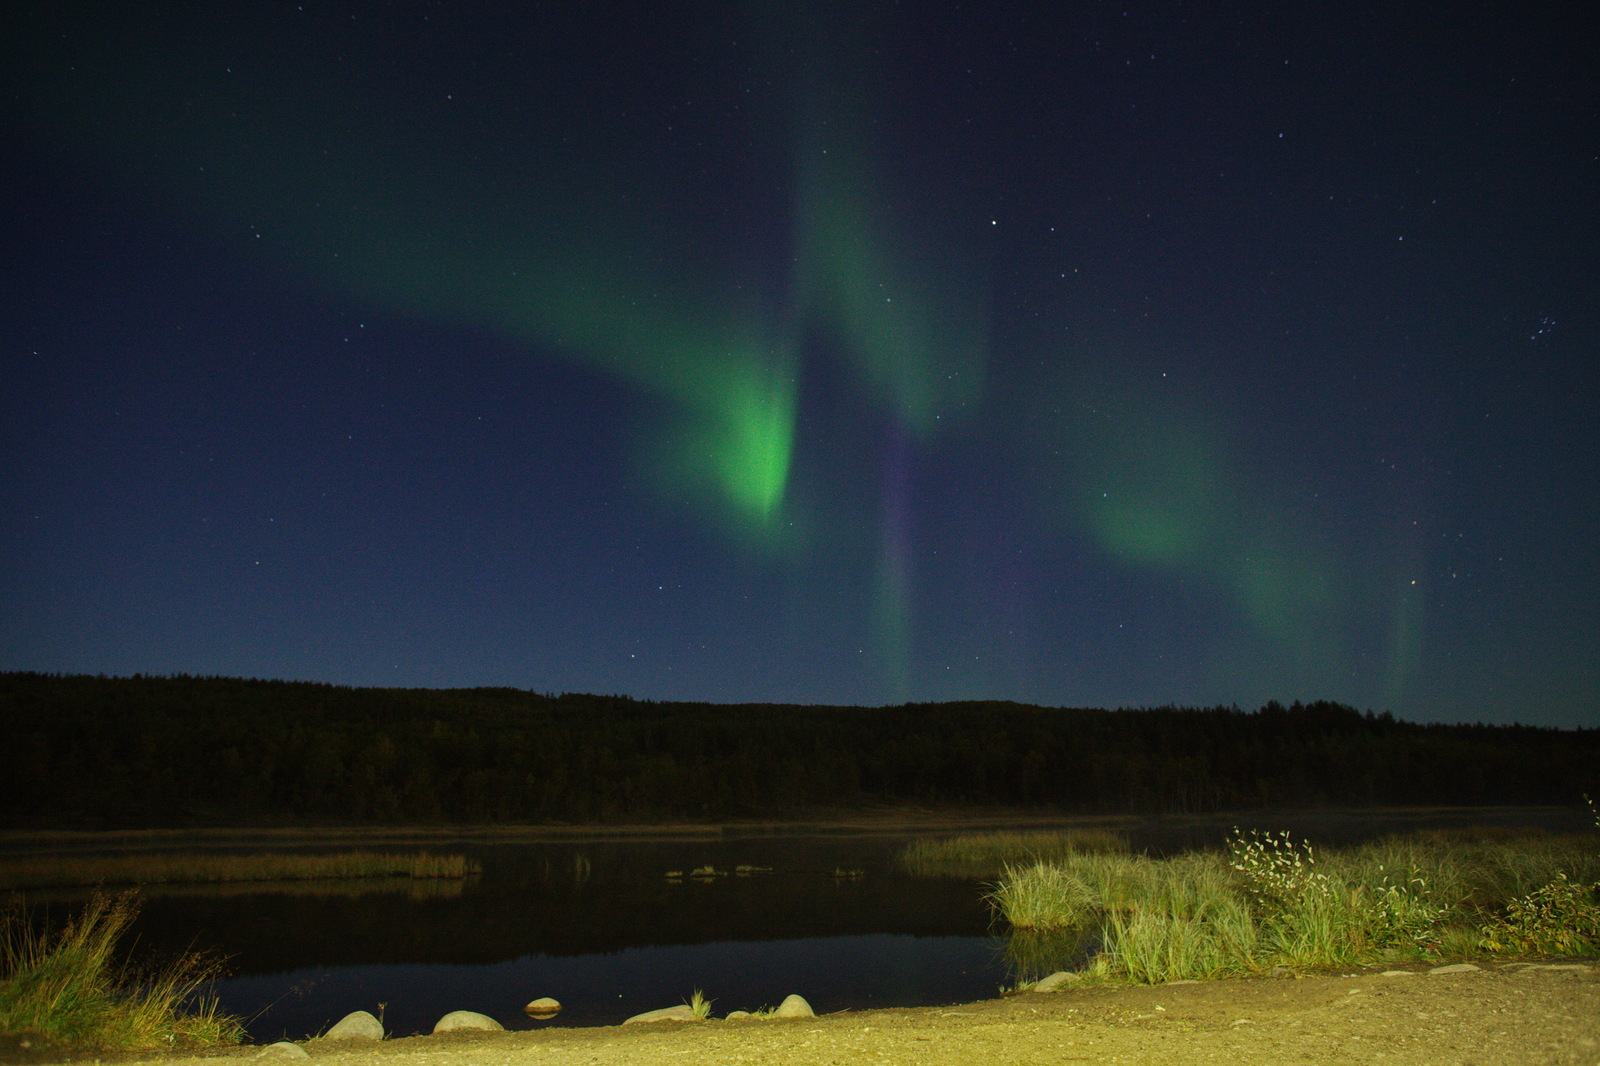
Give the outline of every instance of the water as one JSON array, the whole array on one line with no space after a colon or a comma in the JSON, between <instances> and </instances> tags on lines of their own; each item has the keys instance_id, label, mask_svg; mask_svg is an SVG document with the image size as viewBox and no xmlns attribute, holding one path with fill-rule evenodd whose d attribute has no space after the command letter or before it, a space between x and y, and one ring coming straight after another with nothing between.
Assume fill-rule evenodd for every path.
<instances>
[{"instance_id":1,"label":"water","mask_svg":"<svg viewBox=\"0 0 1600 1066\"><path fill-rule=\"evenodd\" d=\"M381 1014L390 1033L428 1032L441 1015L462 1008L489 1014L508 1028L615 1024L636 1013L686 1001L697 987L715 1002L715 1014L775 1006L789 993L803 994L817 1011L956 1003L994 996L1007 978L1003 938L992 935L981 886L970 881L912 878L896 871L891 855L906 839L764 838L741 840L605 842L464 847L484 864L484 874L463 882L388 882L301 886L294 892L200 889L147 896L137 932L142 945L168 951L211 945L227 956L231 976L215 986L223 1010L246 1017L252 1040L304 1039L356 1009ZM557 1018L539 1022L522 1014L522 1005L539 996L555 996L564 1006ZM720 872L713 877L689 876L707 865Z\"/></svg>"},{"instance_id":2,"label":"water","mask_svg":"<svg viewBox=\"0 0 1600 1066\"><path fill-rule=\"evenodd\" d=\"M974 881L914 878L897 870L892 857L913 835L818 835L544 843L427 845L435 850L467 853L483 863L483 875L460 882L361 881L339 885L313 883L267 891L221 886L149 890L135 931L140 949L168 955L210 947L227 957L228 978L215 986L224 1011L247 1018L251 1040L304 1039L357 1009L379 1014L393 1035L428 1032L439 1017L458 1008L484 1012L509 1028L617 1024L635 1013L685 1002L697 988L714 1001L714 1014L776 1006L790 992L805 996L817 1012L960 1003L993 996L1006 984L1082 959L1081 944L1016 946L1011 962ZM1490 823L1566 827L1571 812L1442 810L1427 812L1286 812L1243 817L1242 828L1286 829L1328 846L1425 826ZM1138 849L1163 854L1223 843L1233 818L1107 819ZM561 1013L548 1022L527 1018L520 1008L542 995L562 1001ZM720 873L696 879L691 872L708 865ZM415 850L386 842L378 850Z\"/></svg>"},{"instance_id":3,"label":"water","mask_svg":"<svg viewBox=\"0 0 1600 1066\"><path fill-rule=\"evenodd\" d=\"M992 937L862 936L632 948L613 953L558 957L532 954L489 965L416 964L306 969L226 981L219 990L224 1009L242 1012L265 1003L273 1004L249 1026L253 1040L297 1039L322 1030L352 1008L382 1013L387 1030L400 1035L429 1031L438 1018L454 1009L473 1009L490 1015L511 1030L553 1025L610 1025L647 1010L687 1002L694 989L703 988L718 1016L730 1010L774 1007L790 992L803 992L816 1011L963 1002L995 995L1003 969ZM541 995L555 995L564 1005L560 1014L547 1022L523 1016L521 1005Z\"/></svg>"}]
</instances>

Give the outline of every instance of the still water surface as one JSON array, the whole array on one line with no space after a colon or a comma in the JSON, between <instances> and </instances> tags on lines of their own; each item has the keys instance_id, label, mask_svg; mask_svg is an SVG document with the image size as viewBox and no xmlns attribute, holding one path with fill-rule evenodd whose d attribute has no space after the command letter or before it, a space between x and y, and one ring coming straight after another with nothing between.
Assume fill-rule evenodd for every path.
<instances>
[{"instance_id":1,"label":"still water surface","mask_svg":"<svg viewBox=\"0 0 1600 1066\"><path fill-rule=\"evenodd\" d=\"M960 1003L994 996L1002 986L1053 968L1057 960L1030 959L1028 975L1016 973L975 881L912 877L897 869L893 856L910 840L922 833L862 836L831 834L431 846L480 859L484 873L463 882L360 882L269 891L208 888L148 893L136 930L140 947L165 952L210 947L227 956L229 977L216 986L223 1010L246 1017L252 1040L303 1039L354 1010L380 1014L393 1035L427 1032L442 1014L456 1009L480 1010L509 1028L617 1024L633 1014L686 1001L697 987L714 1002L715 1014L775 1006L790 992L804 995L817 1012ZM1288 828L1328 846L1419 826L1489 821L1482 812L1415 813L1402 819L1309 814L1252 816L1245 827ZM1122 820L1114 823L1136 849L1160 854L1223 843L1232 820ZM535 1021L522 1014L522 1005L539 996L555 996L564 1008L552 1021ZM1511 822L1536 825L1534 812L1511 813ZM720 874L696 879L691 872L709 865Z\"/></svg>"},{"instance_id":2,"label":"still water surface","mask_svg":"<svg viewBox=\"0 0 1600 1066\"><path fill-rule=\"evenodd\" d=\"M391 1033L425 1032L450 1010L469 1009L489 1014L508 1028L618 1023L636 1013L686 1001L697 987L715 1002L715 1013L775 1006L789 993L802 993L818 1011L952 1003L993 996L1006 978L1003 939L992 935L980 884L962 880L913 878L898 871L891 858L907 838L760 837L749 839L478 845L439 850L465 850L483 863L484 873L463 882L390 882L303 886L300 891L200 891L147 895L138 930L142 944L172 950L211 945L227 955L230 977L216 986L223 1010L245 1016L253 1040L299 1039L320 1031L352 1010L380 1011ZM564 1004L556 1019L540 1022L522 1015L524 1003L550 995ZM696 878L691 872L710 866L719 874Z\"/></svg>"}]
</instances>

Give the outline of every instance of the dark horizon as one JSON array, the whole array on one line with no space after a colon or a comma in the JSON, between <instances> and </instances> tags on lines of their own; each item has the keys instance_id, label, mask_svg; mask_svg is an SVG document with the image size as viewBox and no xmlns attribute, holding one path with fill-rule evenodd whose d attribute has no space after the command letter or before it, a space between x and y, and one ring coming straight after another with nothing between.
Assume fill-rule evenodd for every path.
<instances>
[{"instance_id":1,"label":"dark horizon","mask_svg":"<svg viewBox=\"0 0 1600 1066\"><path fill-rule=\"evenodd\" d=\"M117 679L0 673L0 713L12 726L12 742L0 752L0 823L10 827L89 828L229 825L618 823L906 804L1091 812L1186 813L1297 807L1572 805L1600 790L1600 731L1514 726L1418 724L1331 703L1268 705L1252 713L1229 707L1128 709L1050 708L994 701L890 707L646 703L622 696L547 695L507 689L362 689L234 679Z\"/></svg>"},{"instance_id":2,"label":"dark horizon","mask_svg":"<svg viewBox=\"0 0 1600 1066\"><path fill-rule=\"evenodd\" d=\"M1319 698L1270 699L1256 706L1245 706L1236 701L1202 704L1186 703L1104 706L1035 703L1008 699L973 698L954 700L864 704L836 704L739 700L717 701L686 699L660 699L623 693L560 691L512 685L358 685L304 678L177 673L163 674L139 671L117 675L64 671L3 671L0 676L53 680L206 682L319 687L371 693L391 692L437 694L486 692L509 693L551 700L569 699L616 701L651 706L702 707L720 711L744 708L788 708L823 711L890 711L916 708L1005 707L1044 711L1077 711L1109 714L1159 712L1202 713L1231 713L1247 716L1278 712L1296 712L1303 708L1332 706L1377 720L1415 726L1452 726L1527 729L1580 733L1600 729L1600 725L1562 726L1523 722L1494 722L1462 718L1444 722L1409 718L1385 709L1356 706Z\"/></svg>"},{"instance_id":3,"label":"dark horizon","mask_svg":"<svg viewBox=\"0 0 1600 1066\"><path fill-rule=\"evenodd\" d=\"M0 31L0 274L0 670L312 679L340 685L619 693L648 700L874 706L993 699L1060 707L1258 706L1270 700L1325 700L1420 721L1600 726L1600 212L1595 211L1600 39L1574 6L1493 3L1450 14L1366 1L1337 7L822 3L791 10L734 0L539 7L217 1L8 9Z\"/></svg>"}]
</instances>

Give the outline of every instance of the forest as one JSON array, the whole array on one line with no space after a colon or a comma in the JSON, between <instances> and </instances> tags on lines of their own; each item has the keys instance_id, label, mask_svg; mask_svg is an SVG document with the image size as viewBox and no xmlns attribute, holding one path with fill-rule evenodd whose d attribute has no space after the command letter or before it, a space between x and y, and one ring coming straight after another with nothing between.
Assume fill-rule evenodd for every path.
<instances>
[{"instance_id":1,"label":"forest","mask_svg":"<svg viewBox=\"0 0 1600 1066\"><path fill-rule=\"evenodd\" d=\"M1575 804L1600 792L1600 730L1416 723L1328 702L1267 704L1250 713L1236 707L1123 709L1055 708L986 701L877 707L702 704L508 689L388 689L211 677L114 677L0 672L0 827L75 829L204 826L460 824L576 824L749 818L872 805L989 806L1063 812L1197 812L1323 806Z\"/></svg>"}]
</instances>

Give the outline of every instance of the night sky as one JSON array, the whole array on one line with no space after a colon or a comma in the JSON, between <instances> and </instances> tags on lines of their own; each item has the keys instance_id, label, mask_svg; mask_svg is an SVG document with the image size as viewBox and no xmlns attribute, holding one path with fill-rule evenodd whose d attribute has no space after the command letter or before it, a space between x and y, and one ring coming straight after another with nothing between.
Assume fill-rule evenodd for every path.
<instances>
[{"instance_id":1,"label":"night sky","mask_svg":"<svg viewBox=\"0 0 1600 1066\"><path fill-rule=\"evenodd\" d=\"M1417 720L1600 727L1600 85L1585 5L946 3L205 3L17 4L0 24L0 340L0 670L253 676L383 686L509 686L678 700L875 704L979 698L1074 706L1239 705L1325 699Z\"/></svg>"}]
</instances>

